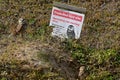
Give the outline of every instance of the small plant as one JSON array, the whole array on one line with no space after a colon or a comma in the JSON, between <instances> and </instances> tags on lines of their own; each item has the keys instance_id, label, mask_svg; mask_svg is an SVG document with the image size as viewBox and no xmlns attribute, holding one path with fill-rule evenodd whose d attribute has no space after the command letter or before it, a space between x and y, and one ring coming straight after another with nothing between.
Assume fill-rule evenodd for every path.
<instances>
[{"instance_id":1,"label":"small plant","mask_svg":"<svg viewBox=\"0 0 120 80\"><path fill-rule=\"evenodd\" d=\"M82 46L80 44L76 43L76 41L69 39L65 42L64 41L65 46L65 48L64 46L65 51L69 51L70 52L72 57L76 60L78 60L76 61L82 64L85 64L85 61L87 57L86 54L87 54L87 50Z\"/></svg>"},{"instance_id":2,"label":"small plant","mask_svg":"<svg viewBox=\"0 0 120 80\"><path fill-rule=\"evenodd\" d=\"M107 49L109 50L95 50L94 52L90 53L90 61L91 63L94 62L98 64L101 64L105 62L109 62L109 61L111 58L112 57L116 55L116 51L111 49Z\"/></svg>"},{"instance_id":3,"label":"small plant","mask_svg":"<svg viewBox=\"0 0 120 80\"><path fill-rule=\"evenodd\" d=\"M87 56L86 57L86 52L84 48L79 45L80 46L74 47L76 49L73 49L72 53L72 57L78 61L79 63L84 64L85 64L85 60Z\"/></svg>"},{"instance_id":4,"label":"small plant","mask_svg":"<svg viewBox=\"0 0 120 80\"><path fill-rule=\"evenodd\" d=\"M7 80L7 79L3 77L3 78L0 79L1 80Z\"/></svg>"},{"instance_id":5,"label":"small plant","mask_svg":"<svg viewBox=\"0 0 120 80\"><path fill-rule=\"evenodd\" d=\"M30 25L34 25L36 21L34 18L30 18L32 19L29 19L29 23Z\"/></svg>"},{"instance_id":6,"label":"small plant","mask_svg":"<svg viewBox=\"0 0 120 80\"><path fill-rule=\"evenodd\" d=\"M90 74L88 77L87 76L85 80L113 80L114 79L113 76L112 77L108 71L99 71L101 72L97 71L99 72L94 73L96 72Z\"/></svg>"}]
</instances>

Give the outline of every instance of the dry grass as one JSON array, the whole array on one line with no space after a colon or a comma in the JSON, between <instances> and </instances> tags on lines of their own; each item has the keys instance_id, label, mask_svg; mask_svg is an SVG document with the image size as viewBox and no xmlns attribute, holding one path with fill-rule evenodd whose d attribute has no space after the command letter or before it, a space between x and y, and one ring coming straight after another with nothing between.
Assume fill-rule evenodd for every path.
<instances>
[{"instance_id":1,"label":"dry grass","mask_svg":"<svg viewBox=\"0 0 120 80\"><path fill-rule=\"evenodd\" d=\"M82 30L81 36L79 40L73 40L75 41L67 40L62 42L58 39L53 38L49 35L52 31L52 29L48 26L50 18L50 15L52 7L52 0L23 0L19 1L13 0L0 0L0 56L0 63L3 65L0 65L1 73L0 71L0 76L1 80L5 80L8 78L16 79L21 80L30 79L37 80L42 79L42 80L46 79L57 80L75 80L79 77L77 77L79 71L79 67L81 66L85 66L85 72L81 79L86 80L115 80L119 78L120 74L120 39L120 21L119 23L120 15L120 1L118 0L72 0L68 0L67 4L76 5L74 6L83 7L87 9L87 10L84 23ZM13 23L17 23L17 21L20 17L24 17L28 22L28 25L27 32L22 40L19 36L8 39L9 29L10 31L10 25ZM41 57L45 57L45 62L47 65L47 62L51 64L51 66L47 67L47 69L41 69L46 71L44 71L34 70L34 65L38 65L39 62ZM22 78L18 75L22 73L22 74L25 74ZM24 73L22 71L24 66L28 68L24 70ZM61 3L61 0L53 0L56 1L60 1ZM20 72L17 74L15 71ZM46 55L42 54L46 52ZM6 68L7 65L11 65L7 67ZM46 70L49 72L47 74ZM38 62L38 63L35 64L35 62ZM10 68L10 72L9 70L8 68ZM39 53L40 55L37 54ZM11 68L14 67L13 69Z\"/></svg>"}]
</instances>

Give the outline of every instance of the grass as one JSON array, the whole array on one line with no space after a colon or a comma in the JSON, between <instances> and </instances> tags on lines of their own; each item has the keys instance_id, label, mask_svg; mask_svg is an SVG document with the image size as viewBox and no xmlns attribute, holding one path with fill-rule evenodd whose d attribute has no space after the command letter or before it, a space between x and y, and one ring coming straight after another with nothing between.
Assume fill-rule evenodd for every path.
<instances>
[{"instance_id":1,"label":"grass","mask_svg":"<svg viewBox=\"0 0 120 80\"><path fill-rule=\"evenodd\" d=\"M28 69L23 73L21 68L19 67L23 66L21 61L16 61L13 57L9 58L12 60L11 61L10 63L8 57L9 57L9 53L13 54L17 48L21 45L17 43L19 43L23 44L21 46L29 44L33 42L34 42L33 45L28 45L31 46L36 45L40 44L42 45L46 45L47 43L47 47L46 52L54 55L57 65L60 66L64 65L65 62L67 62L65 67L68 68L72 68L73 70L74 71L69 74L74 74L77 76L78 70L79 67L83 65L85 66L85 72L83 76L83 80L114 80L119 79L120 73L120 45L120 38L119 34L120 34L119 20L120 16L119 11L120 13L119 7L120 3L119 1L95 0L94 1L88 0L84 1L80 0L73 0L66 4L76 5L74 6L83 7L87 9L87 10L84 23L81 34L80 39L76 40L69 40L61 41L60 39L52 38L50 33L52 32L52 28L48 26L50 18L50 15L52 7L52 0L48 0L51 2L45 1L41 1L35 2L35 0L29 1L22 0L18 2L13 0L8 3L6 0L0 0L0 5L2 1L5 3L1 5L0 6L4 8L0 11L0 17L3 19L0 19L0 45L7 42L12 41L7 45L11 45L7 48L7 53L2 57L0 63L2 67L0 69L2 69L0 73L0 80L6 80L9 78L21 80L28 79L38 80L40 79L44 80L48 79L59 80L70 80L71 77L67 77L68 75L67 73L66 76L61 76L64 72L64 68L62 68L63 72L61 71L54 70L55 66L51 66L53 67L53 71L44 72L42 73L41 71L37 70ZM25 35L26 40L15 41L15 42L11 40L7 40L7 38L2 36L5 35L9 34L10 23L15 22L17 22L18 18L22 16L28 20L28 27L26 31L27 32ZM46 58L46 55L38 55L39 58L43 57ZM72 62L68 62L70 58L72 58ZM23 77L16 76L19 74L23 75L21 76ZM6 60L2 63L2 58ZM46 48L46 46L43 46L43 48ZM49 59L48 55L46 59ZM1 74L5 75L1 77ZM60 0L54 0L57 1L62 1ZM15 71L19 72L17 73L17 75ZM6 71L7 73L9 75L6 75ZM76 79L79 77L74 77ZM11 6L9 5L11 2ZM39 48L38 46L35 48ZM62 65L60 65L61 63L62 61ZM39 52L41 53L40 49ZM5 66L10 65L7 67ZM14 15L17 14L17 16ZM5 44L4 47L6 47ZM24 10L23 12L21 11ZM39 40L38 42L36 41ZM24 75L21 74L26 74Z\"/></svg>"}]
</instances>

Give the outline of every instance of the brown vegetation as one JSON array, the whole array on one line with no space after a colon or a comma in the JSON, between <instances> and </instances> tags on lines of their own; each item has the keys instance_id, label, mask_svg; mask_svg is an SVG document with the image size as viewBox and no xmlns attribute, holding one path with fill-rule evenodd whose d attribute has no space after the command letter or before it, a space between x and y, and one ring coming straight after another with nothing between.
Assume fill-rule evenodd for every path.
<instances>
[{"instance_id":1,"label":"brown vegetation","mask_svg":"<svg viewBox=\"0 0 120 80\"><path fill-rule=\"evenodd\" d=\"M80 79L87 80L115 80L119 79L120 73L120 34L120 21L119 23L120 17L120 1L118 0L55 0L53 1L57 1L80 7L83 7L87 9L87 10L84 23L82 30L81 36L79 40L75 40L71 41L71 40L60 41L59 39L53 38L50 35L51 31L52 33L52 28L48 26L50 18L53 0L49 0L0 0L0 79L3 80L13 79L24 80L28 79L31 80L67 80L74 80L78 79L79 69L79 68L83 66L85 67L84 72L80 78ZM26 32L28 32L24 34L24 38L17 37L9 38L7 37L10 33L10 29L14 27L10 28L11 24L16 23L13 25L16 25L18 20L21 16L22 17L27 20L27 27ZM44 63L40 64L41 60Z\"/></svg>"}]
</instances>

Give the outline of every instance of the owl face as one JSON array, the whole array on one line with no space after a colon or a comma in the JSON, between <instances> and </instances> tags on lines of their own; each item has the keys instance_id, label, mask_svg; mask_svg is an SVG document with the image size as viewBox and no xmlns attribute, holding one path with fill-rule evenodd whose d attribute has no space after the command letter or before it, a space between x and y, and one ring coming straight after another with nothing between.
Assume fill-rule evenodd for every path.
<instances>
[{"instance_id":1,"label":"owl face","mask_svg":"<svg viewBox=\"0 0 120 80\"><path fill-rule=\"evenodd\" d=\"M67 31L67 37L70 39L74 39L75 37L74 26L73 25L69 25Z\"/></svg>"},{"instance_id":2,"label":"owl face","mask_svg":"<svg viewBox=\"0 0 120 80\"><path fill-rule=\"evenodd\" d=\"M68 32L74 31L74 27L71 25L69 25L68 28Z\"/></svg>"},{"instance_id":3,"label":"owl face","mask_svg":"<svg viewBox=\"0 0 120 80\"><path fill-rule=\"evenodd\" d=\"M25 19L21 18L18 20L19 24L23 24L23 20Z\"/></svg>"}]
</instances>

